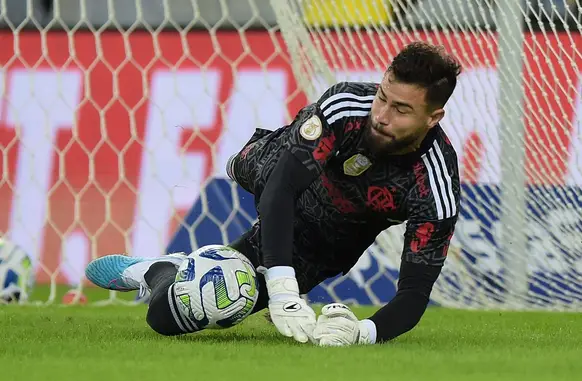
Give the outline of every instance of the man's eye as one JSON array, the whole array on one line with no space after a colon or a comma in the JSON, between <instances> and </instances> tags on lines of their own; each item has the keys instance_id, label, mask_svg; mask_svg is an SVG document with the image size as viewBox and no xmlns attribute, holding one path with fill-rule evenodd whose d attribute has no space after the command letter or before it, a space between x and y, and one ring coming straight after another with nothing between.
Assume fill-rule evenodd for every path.
<instances>
[{"instance_id":1,"label":"man's eye","mask_svg":"<svg viewBox=\"0 0 582 381\"><path fill-rule=\"evenodd\" d=\"M407 113L407 109L402 107L400 107L396 105L392 105L392 108L395 110L400 114L405 114Z\"/></svg>"}]
</instances>

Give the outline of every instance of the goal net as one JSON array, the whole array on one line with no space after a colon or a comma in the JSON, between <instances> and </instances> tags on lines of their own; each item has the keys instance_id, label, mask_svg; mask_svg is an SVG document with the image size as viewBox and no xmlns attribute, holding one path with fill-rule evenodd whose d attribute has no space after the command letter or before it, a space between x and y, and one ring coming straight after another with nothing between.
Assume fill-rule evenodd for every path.
<instances>
[{"instance_id":1,"label":"goal net","mask_svg":"<svg viewBox=\"0 0 582 381\"><path fill-rule=\"evenodd\" d=\"M225 163L246 142L256 127L275 129L286 124L301 107L318 97L327 86L342 80L379 81L393 56L408 42L422 40L440 44L458 57L465 67L442 124L458 153L463 190L460 217L443 273L433 290L432 301L446 307L579 310L582 306L582 140L582 53L582 5L579 0L468 1L456 0L322 0L213 2L193 1L136 1L128 15L119 4L89 0L77 2L76 14L67 1L55 1L49 17L42 18L29 6L25 16L15 22L5 2L1 2L0 99L0 234L29 253L36 283L34 293L41 302L57 302L60 290L90 288L83 270L91 259L110 253L144 256L193 249L206 244L231 242L256 220L253 198L226 178ZM403 241L403 225L382 233L348 275L329 280L307 295L314 302L340 301L362 304L383 304L394 296ZM118 293L110 292L104 300L118 301Z\"/></svg>"}]
</instances>

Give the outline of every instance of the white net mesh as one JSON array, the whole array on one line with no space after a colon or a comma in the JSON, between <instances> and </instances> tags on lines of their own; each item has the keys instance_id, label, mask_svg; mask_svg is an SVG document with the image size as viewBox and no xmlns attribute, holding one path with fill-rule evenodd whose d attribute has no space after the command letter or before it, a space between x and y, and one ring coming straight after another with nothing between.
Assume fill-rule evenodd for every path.
<instances>
[{"instance_id":1,"label":"white net mesh","mask_svg":"<svg viewBox=\"0 0 582 381\"><path fill-rule=\"evenodd\" d=\"M256 127L272 129L284 125L303 104L317 97L327 85L342 80L379 80L392 58L407 41L424 40L443 45L460 59L465 68L442 123L459 154L463 187L462 213L443 275L434 289L433 300L447 306L470 308L539 308L580 309L582 298L582 222L580 213L582 101L581 2L569 0L508 2L447 0L391 1L270 1L278 27L265 17L266 1L215 2L179 1L136 1L133 16L125 21L119 5L107 1L104 23L92 23L97 1L79 1L76 21L69 20L67 1L55 1L52 17L40 23L31 7L19 22L8 17L6 2L0 2L3 48L0 52L0 143L3 174L0 189L0 232L31 254L38 287L52 286L42 300L53 302L57 285L84 287L83 268L91 258L111 253L151 256L176 248L231 241L255 219L252 199L224 177L226 158L241 148ZM384 233L346 277L331 280L311 293L312 300L381 304L393 296L402 242L401 225ZM211 21L204 8L214 2L219 10Z\"/></svg>"},{"instance_id":2,"label":"white net mesh","mask_svg":"<svg viewBox=\"0 0 582 381\"><path fill-rule=\"evenodd\" d=\"M415 2L395 1L391 4L381 1L348 2L330 1L271 2L279 17L285 13L305 16L303 26L312 39L308 44L294 43L293 38L303 41L300 23L294 21L287 32L282 22L281 27L293 60L296 75L309 77L303 81L315 83L314 97L333 81L344 80L379 81L391 59L404 44L416 40L424 40L444 46L461 60L465 69L457 89L449 103L443 125L459 154L463 187L462 216L453 240L447 265L432 295L434 301L447 306L470 308L540 308L579 309L582 301L582 245L579 160L581 115L582 57L579 51L581 44L580 3L576 1L538 1L508 2L426 0ZM395 282L397 273L385 270L364 274L373 267L397 269L403 230L402 226L384 233L350 275L374 303L382 300L382 293L373 287L386 278ZM338 279L326 286L330 293L341 288L346 279ZM321 57L327 65L322 70Z\"/></svg>"}]
</instances>

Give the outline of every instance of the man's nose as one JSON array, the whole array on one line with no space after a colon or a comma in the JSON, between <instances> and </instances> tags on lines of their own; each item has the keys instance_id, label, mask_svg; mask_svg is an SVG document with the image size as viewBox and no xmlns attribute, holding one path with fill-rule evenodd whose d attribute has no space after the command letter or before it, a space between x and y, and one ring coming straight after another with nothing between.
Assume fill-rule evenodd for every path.
<instances>
[{"instance_id":1,"label":"man's nose","mask_svg":"<svg viewBox=\"0 0 582 381\"><path fill-rule=\"evenodd\" d=\"M385 128L390 125L391 119L391 114L388 107L384 107L376 116L375 121L380 127Z\"/></svg>"}]
</instances>

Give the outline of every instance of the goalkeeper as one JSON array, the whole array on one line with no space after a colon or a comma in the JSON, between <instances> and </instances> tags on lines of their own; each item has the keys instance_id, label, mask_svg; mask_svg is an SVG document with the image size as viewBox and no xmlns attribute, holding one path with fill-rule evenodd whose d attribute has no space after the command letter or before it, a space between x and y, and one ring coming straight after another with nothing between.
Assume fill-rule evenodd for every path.
<instances>
[{"instance_id":1,"label":"goalkeeper","mask_svg":"<svg viewBox=\"0 0 582 381\"><path fill-rule=\"evenodd\" d=\"M312 341L321 345L342 345L382 343L413 329L424 314L433 286L441 271L458 216L460 191L457 157L453 147L439 124L445 114L443 107L454 91L461 67L457 60L438 47L422 42L415 42L403 48L393 60L380 83L344 82L332 86L316 102L301 109L289 126L272 131L258 129L248 143L227 164L228 176L254 195L259 218L257 223L231 246L245 255L259 269L259 299L253 312L269 307L270 318L281 333L302 342ZM336 303L325 306L319 318L300 296L328 278L347 273L382 230L407 220L397 293L392 300L367 319L358 320L347 306ZM113 289L135 289L145 285L153 291L146 321L159 333L171 335L189 332L187 321L171 307L176 303L171 287L181 258L170 256L162 260L135 263L123 270L123 275L104 284Z\"/></svg>"}]
</instances>

